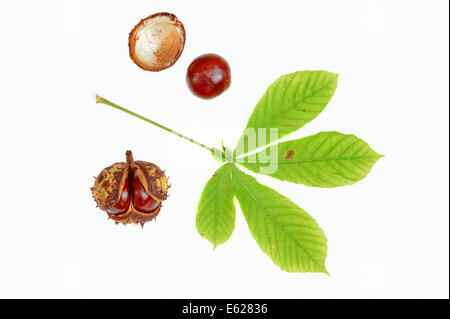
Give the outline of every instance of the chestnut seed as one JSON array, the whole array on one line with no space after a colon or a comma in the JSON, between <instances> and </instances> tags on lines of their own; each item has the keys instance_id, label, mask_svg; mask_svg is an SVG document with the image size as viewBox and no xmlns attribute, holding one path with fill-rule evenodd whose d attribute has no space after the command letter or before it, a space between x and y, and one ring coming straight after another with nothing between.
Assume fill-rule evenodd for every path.
<instances>
[{"instance_id":1,"label":"chestnut seed","mask_svg":"<svg viewBox=\"0 0 450 319\"><path fill-rule=\"evenodd\" d=\"M177 18L173 13L161 12L149 16L138 23L129 34L129 54L131 59L141 68L148 71L159 71L171 67L179 58L184 48L185 40L185 32L183 24Z\"/></svg>"},{"instance_id":2,"label":"chestnut seed","mask_svg":"<svg viewBox=\"0 0 450 319\"><path fill-rule=\"evenodd\" d=\"M145 213L151 213L155 211L159 207L160 203L147 194L142 184L139 180L138 175L134 173L132 181L132 190L133 206L139 211Z\"/></svg>"},{"instance_id":3,"label":"chestnut seed","mask_svg":"<svg viewBox=\"0 0 450 319\"><path fill-rule=\"evenodd\" d=\"M198 57L192 61L187 70L186 80L189 88L194 95L204 99L210 99L219 95L228 89L231 83L231 74L230 67L226 60L217 54L205 54Z\"/></svg>"},{"instance_id":4,"label":"chestnut seed","mask_svg":"<svg viewBox=\"0 0 450 319\"><path fill-rule=\"evenodd\" d=\"M162 201L167 199L167 192L169 187L165 174L159 167L152 163L141 161L134 161L131 151L126 151L126 163L122 162L116 163L106 168L97 176L92 190L94 198L99 208L107 212L108 216L116 222L125 224L138 223L142 225L146 222L151 220L159 214L162 206Z\"/></svg>"},{"instance_id":5,"label":"chestnut seed","mask_svg":"<svg viewBox=\"0 0 450 319\"><path fill-rule=\"evenodd\" d=\"M119 215L123 214L127 212L130 206L130 196L129 183L125 183L123 190L121 192L121 196L118 202L109 209L108 208L108 213L114 214L115 215Z\"/></svg>"}]
</instances>

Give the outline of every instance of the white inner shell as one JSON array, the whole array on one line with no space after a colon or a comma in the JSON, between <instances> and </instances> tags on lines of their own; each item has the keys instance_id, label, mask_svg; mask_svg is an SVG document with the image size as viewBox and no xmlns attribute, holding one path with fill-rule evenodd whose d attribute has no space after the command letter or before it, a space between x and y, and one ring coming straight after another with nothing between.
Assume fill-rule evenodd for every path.
<instances>
[{"instance_id":1,"label":"white inner shell","mask_svg":"<svg viewBox=\"0 0 450 319\"><path fill-rule=\"evenodd\" d=\"M145 65L157 65L158 63L155 53L160 47L162 41L172 33L175 32L180 36L177 26L166 16L159 16L144 22L140 29L137 32L137 40L135 46L135 54Z\"/></svg>"}]
</instances>

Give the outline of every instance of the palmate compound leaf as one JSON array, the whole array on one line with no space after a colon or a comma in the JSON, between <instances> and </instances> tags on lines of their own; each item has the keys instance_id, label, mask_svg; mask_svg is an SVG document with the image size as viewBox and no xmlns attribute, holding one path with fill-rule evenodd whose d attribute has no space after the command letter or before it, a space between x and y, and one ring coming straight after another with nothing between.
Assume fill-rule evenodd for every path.
<instances>
[{"instance_id":1,"label":"palmate compound leaf","mask_svg":"<svg viewBox=\"0 0 450 319\"><path fill-rule=\"evenodd\" d=\"M299 71L291 74L283 75L271 84L257 104L247 124L246 129L238 142L235 152L236 156L240 156L257 148L262 147L297 130L318 116L328 103L336 90L338 75L327 71ZM271 136L271 130L277 129L277 136ZM258 132L259 130L265 133Z\"/></svg>"},{"instance_id":2,"label":"palmate compound leaf","mask_svg":"<svg viewBox=\"0 0 450 319\"><path fill-rule=\"evenodd\" d=\"M265 173L260 169L271 165L273 168L268 175L281 180L295 183L299 183L315 187L334 187L353 184L367 176L375 162L383 156L374 151L367 143L353 135L348 135L337 132L321 132L314 135L277 144L278 152L273 158L272 163L262 163L258 160L261 156L266 157L266 150L260 151L256 156L241 159L241 164L250 170L257 173ZM276 147L267 149L271 151L276 151ZM253 160L256 159L255 163L248 163Z\"/></svg>"},{"instance_id":3,"label":"palmate compound leaf","mask_svg":"<svg viewBox=\"0 0 450 319\"><path fill-rule=\"evenodd\" d=\"M199 233L213 244L214 248L228 240L234 230L235 222L235 213L234 196L231 181L231 164L225 164L219 168L207 183L202 193L198 206L196 218L196 226Z\"/></svg>"},{"instance_id":4,"label":"palmate compound leaf","mask_svg":"<svg viewBox=\"0 0 450 319\"><path fill-rule=\"evenodd\" d=\"M290 200L270 188L260 184L252 177L246 174L233 165L232 170L232 184L234 193L238 200L243 213L253 236L263 252L267 254L277 266L288 272L318 272L327 273L325 262L327 251L327 240L323 232L314 219L302 209Z\"/></svg>"}]
</instances>

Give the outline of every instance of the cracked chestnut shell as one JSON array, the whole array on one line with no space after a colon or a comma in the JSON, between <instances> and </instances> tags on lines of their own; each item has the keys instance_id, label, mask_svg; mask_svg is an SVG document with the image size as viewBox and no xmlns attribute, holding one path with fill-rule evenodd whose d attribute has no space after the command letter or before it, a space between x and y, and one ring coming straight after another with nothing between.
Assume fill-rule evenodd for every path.
<instances>
[{"instance_id":1,"label":"cracked chestnut shell","mask_svg":"<svg viewBox=\"0 0 450 319\"><path fill-rule=\"evenodd\" d=\"M174 14L164 12L151 15L140 21L132 30L129 35L129 54L131 59L141 68L148 71L159 71L171 67L179 58L184 48L185 40L185 30L183 25Z\"/></svg>"},{"instance_id":2,"label":"cracked chestnut shell","mask_svg":"<svg viewBox=\"0 0 450 319\"><path fill-rule=\"evenodd\" d=\"M126 162L118 162L102 170L95 180L94 186L91 189L95 200L99 208L105 211L111 219L118 223L128 224L133 223L144 225L144 223L153 219L158 215L162 206L162 202L168 198L167 192L169 187L167 179L163 171L156 165L152 163L141 161L134 161L131 151L126 151Z\"/></svg>"}]
</instances>

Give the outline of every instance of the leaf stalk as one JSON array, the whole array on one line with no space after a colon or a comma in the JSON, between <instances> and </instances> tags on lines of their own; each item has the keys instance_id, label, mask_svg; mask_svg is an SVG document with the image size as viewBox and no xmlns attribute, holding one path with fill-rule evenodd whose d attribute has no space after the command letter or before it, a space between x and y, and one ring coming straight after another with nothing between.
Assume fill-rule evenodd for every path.
<instances>
[{"instance_id":1,"label":"leaf stalk","mask_svg":"<svg viewBox=\"0 0 450 319\"><path fill-rule=\"evenodd\" d=\"M124 112L137 118L147 122L153 125L173 134L188 141L205 149L212 153L214 152L214 149L207 146L195 140L184 135L165 126L152 120L138 114L128 109L118 105L104 98L97 94L96 97L96 103L99 103L107 105Z\"/></svg>"}]
</instances>

